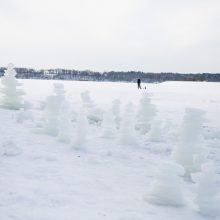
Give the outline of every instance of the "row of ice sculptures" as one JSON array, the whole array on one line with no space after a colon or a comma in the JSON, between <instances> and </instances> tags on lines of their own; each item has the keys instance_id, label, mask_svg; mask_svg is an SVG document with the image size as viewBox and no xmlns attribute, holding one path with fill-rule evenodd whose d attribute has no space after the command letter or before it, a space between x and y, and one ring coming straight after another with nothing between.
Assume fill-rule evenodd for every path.
<instances>
[{"instance_id":1,"label":"row of ice sculptures","mask_svg":"<svg viewBox=\"0 0 220 220\"><path fill-rule=\"evenodd\" d=\"M120 100L114 100L111 107L107 112L100 109L91 98L88 91L81 93L81 98L82 102L77 111L73 111L69 102L66 98L63 84L59 83L54 83L54 87L53 94L47 97L42 108L43 114L43 124L34 130L36 133L47 134L56 137L60 141L72 145L75 149L84 150L90 145L87 141L87 135L89 131L89 126L96 124L102 128L102 138L113 140L117 140L119 145L127 145L136 146L141 145L140 140L151 142L160 141L169 128L167 125L162 128L160 121L155 119L157 111L155 106L151 102L151 96L145 92L142 96L136 116L132 102L125 105L123 118L121 115L121 104ZM217 184L217 176L213 162L207 159L208 151L205 145L203 134L203 125L205 121L204 116L205 112L199 109L187 108L185 113L179 134L178 143L171 153L171 160L163 164L156 174L155 179L146 197L147 201L155 204L177 206L181 206L185 204L185 196L182 190L184 185L182 182L187 179L195 183L196 189L195 197L194 201L198 208L198 211L204 215L215 217L219 215L219 206L220 202L219 191ZM2 87L1 91L2 95L1 106L8 109L19 110L21 111L18 121L24 120L25 113L31 105L23 100L24 91L18 88L22 85L16 78L16 71L11 63L7 68L4 75L1 79Z\"/></svg>"}]
</instances>

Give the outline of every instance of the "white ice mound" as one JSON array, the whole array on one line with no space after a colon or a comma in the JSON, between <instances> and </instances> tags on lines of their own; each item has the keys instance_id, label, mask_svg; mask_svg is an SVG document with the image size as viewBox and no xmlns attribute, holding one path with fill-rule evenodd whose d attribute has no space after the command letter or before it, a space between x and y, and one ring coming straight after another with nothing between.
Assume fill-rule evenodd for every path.
<instances>
[{"instance_id":1,"label":"white ice mound","mask_svg":"<svg viewBox=\"0 0 220 220\"><path fill-rule=\"evenodd\" d=\"M155 204L161 205L172 206L180 206L184 205L184 200L182 190L182 180L180 176L183 176L185 172L183 167L175 163L170 162L166 162L161 166L156 175L154 182L153 182L150 190L146 198L148 202Z\"/></svg>"},{"instance_id":2,"label":"white ice mound","mask_svg":"<svg viewBox=\"0 0 220 220\"><path fill-rule=\"evenodd\" d=\"M199 212L203 215L211 217L215 217L220 216L220 191L219 186L217 183L217 177L214 164L210 162L205 164L201 165L202 170L201 171L203 172L199 173L191 174L192 178L192 180L196 183L197 187L195 202L198 206L199 210Z\"/></svg>"},{"instance_id":3,"label":"white ice mound","mask_svg":"<svg viewBox=\"0 0 220 220\"><path fill-rule=\"evenodd\" d=\"M97 106L93 100L92 100L90 96L90 92L88 91L84 91L86 92L82 92L81 95L82 105L86 115L90 123L100 123L103 119L103 110L102 110L99 108Z\"/></svg>"},{"instance_id":4,"label":"white ice mound","mask_svg":"<svg viewBox=\"0 0 220 220\"><path fill-rule=\"evenodd\" d=\"M151 103L151 95L147 94L149 93L144 93L142 96L141 101L140 99L139 110L137 116L137 121L136 125L137 131L138 129L141 134L146 134L151 128L151 123L155 116L157 111L155 105Z\"/></svg>"},{"instance_id":5,"label":"white ice mound","mask_svg":"<svg viewBox=\"0 0 220 220\"><path fill-rule=\"evenodd\" d=\"M57 136L59 133L59 131L61 123L61 117L64 113L65 114L64 106L65 102L65 98L64 93L65 93L63 84L59 83L55 83L53 84L54 88L54 93L56 94L47 97L46 101L45 112L45 122L43 130L40 132L46 134L53 136Z\"/></svg>"},{"instance_id":6,"label":"white ice mound","mask_svg":"<svg viewBox=\"0 0 220 220\"><path fill-rule=\"evenodd\" d=\"M193 143L195 143L200 140L203 132L202 131L202 127L205 121L206 121L204 118L205 111L204 111L200 109L190 108L186 108L185 111L184 120L182 126L181 134L180 139L181 137L182 142Z\"/></svg>"},{"instance_id":7,"label":"white ice mound","mask_svg":"<svg viewBox=\"0 0 220 220\"><path fill-rule=\"evenodd\" d=\"M14 66L13 64L9 64L5 72L3 77L1 78L1 82L3 86L3 90L2 88L1 91L3 94L3 99L1 102L2 107L6 108L11 109L17 110L23 107L24 103L22 96L26 93L22 90L17 88L22 85L22 84L18 82L19 81L15 78L16 74L16 71L14 70Z\"/></svg>"},{"instance_id":8,"label":"white ice mound","mask_svg":"<svg viewBox=\"0 0 220 220\"><path fill-rule=\"evenodd\" d=\"M186 169L186 173L187 175L191 173L191 172L195 172L200 170L200 165L205 162L206 155L206 151L204 147L202 132L202 126L205 120L203 116L205 112L199 109L195 109L189 108L185 110L185 114L183 120L182 126L180 132L179 141L177 146L174 150L172 156L175 161L180 164Z\"/></svg>"}]
</instances>

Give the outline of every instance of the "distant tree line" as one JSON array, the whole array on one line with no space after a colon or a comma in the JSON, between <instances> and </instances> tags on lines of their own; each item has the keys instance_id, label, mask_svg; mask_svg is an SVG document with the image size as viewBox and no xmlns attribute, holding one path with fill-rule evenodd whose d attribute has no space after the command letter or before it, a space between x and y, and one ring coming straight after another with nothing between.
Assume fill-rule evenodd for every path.
<instances>
[{"instance_id":1,"label":"distant tree line","mask_svg":"<svg viewBox=\"0 0 220 220\"><path fill-rule=\"evenodd\" d=\"M100 73L102 72L96 72L88 70L83 71L63 69L56 69L38 70L27 68L15 68L17 73L17 78L24 79L45 79L64 80L87 81L109 81L116 82L120 81L125 82L136 82L137 78L140 78L144 82L153 82L176 81L199 81L216 82L220 82L220 73L196 73L198 74L186 73L188 74L178 73L166 72L156 73L136 71L121 72L115 71L106 72ZM0 77L4 75L5 68L0 66Z\"/></svg>"}]
</instances>

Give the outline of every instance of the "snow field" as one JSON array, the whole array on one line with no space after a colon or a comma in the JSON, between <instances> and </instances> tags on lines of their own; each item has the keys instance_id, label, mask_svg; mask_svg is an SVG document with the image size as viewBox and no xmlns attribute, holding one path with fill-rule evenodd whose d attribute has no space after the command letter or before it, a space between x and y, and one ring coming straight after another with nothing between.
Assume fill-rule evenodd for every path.
<instances>
[{"instance_id":1,"label":"snow field","mask_svg":"<svg viewBox=\"0 0 220 220\"><path fill-rule=\"evenodd\" d=\"M19 95L19 103L10 108L3 100L0 112L1 127L0 132L0 167L1 171L0 184L0 219L42 220L75 219L94 219L141 220L146 218L159 220L166 219L188 219L199 220L209 218L219 218L219 207L220 141L219 114L220 108L219 87L217 83L170 82L159 84L147 84L147 90L137 90L136 85L127 83L89 82L18 80L22 84L22 89L26 94L22 93L23 101ZM5 92L0 98L4 99L10 96ZM207 187L211 190L206 193ZM1 88L6 88L4 83Z\"/></svg>"}]
</instances>

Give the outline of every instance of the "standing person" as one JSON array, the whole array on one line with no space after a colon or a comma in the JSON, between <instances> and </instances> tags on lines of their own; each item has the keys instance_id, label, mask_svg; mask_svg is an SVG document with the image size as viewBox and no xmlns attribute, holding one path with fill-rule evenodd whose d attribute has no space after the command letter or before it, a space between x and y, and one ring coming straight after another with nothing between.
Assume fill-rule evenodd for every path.
<instances>
[{"instance_id":1,"label":"standing person","mask_svg":"<svg viewBox=\"0 0 220 220\"><path fill-rule=\"evenodd\" d=\"M139 89L141 89L141 80L139 79L137 80L138 88Z\"/></svg>"}]
</instances>

